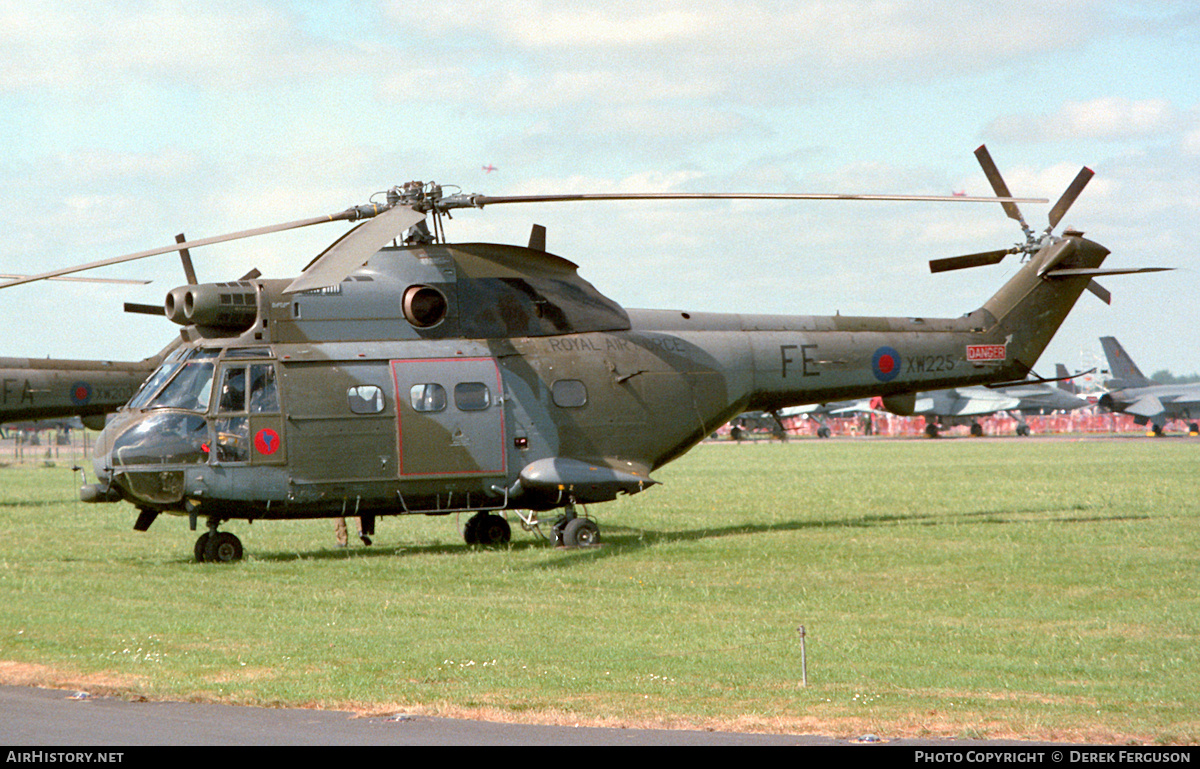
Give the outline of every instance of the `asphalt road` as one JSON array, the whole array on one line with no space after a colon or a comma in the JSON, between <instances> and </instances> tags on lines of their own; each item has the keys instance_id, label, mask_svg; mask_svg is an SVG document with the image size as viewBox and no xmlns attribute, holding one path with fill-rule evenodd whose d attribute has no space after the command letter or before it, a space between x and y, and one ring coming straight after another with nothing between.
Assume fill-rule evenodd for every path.
<instances>
[{"instance_id":1,"label":"asphalt road","mask_svg":"<svg viewBox=\"0 0 1200 769\"><path fill-rule=\"evenodd\" d=\"M0 685L0 744L9 748L20 746L209 746L557 746L573 745L606 746L655 745L686 746L736 746L837 745L851 742L822 737L705 732L524 725L400 715L367 719L348 712L261 708L224 705L165 702L132 702L116 698L80 695L76 692Z\"/></svg>"}]
</instances>

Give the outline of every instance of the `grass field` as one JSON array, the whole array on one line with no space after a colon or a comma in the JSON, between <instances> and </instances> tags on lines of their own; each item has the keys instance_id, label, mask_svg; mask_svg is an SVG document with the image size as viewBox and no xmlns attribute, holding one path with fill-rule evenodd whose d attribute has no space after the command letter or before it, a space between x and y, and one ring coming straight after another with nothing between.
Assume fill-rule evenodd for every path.
<instances>
[{"instance_id":1,"label":"grass field","mask_svg":"<svg viewBox=\"0 0 1200 769\"><path fill-rule=\"evenodd\" d=\"M806 440L783 444L706 444L654 475L664 486L588 510L601 522L605 546L592 550L554 550L518 528L508 549L470 549L463 545L453 518L382 518L374 546L335 550L331 521L230 523L246 546L247 559L235 565L194 564L186 519L161 518L148 533L133 532L131 506L77 504L70 470L29 465L0 468L0 682L79 688L134 697L420 713L548 723L678 727L895 737L930 736L1180 744L1200 741L1200 441L1135 437L1115 439ZM804 629L808 685L803 687L800 625Z\"/></svg>"}]
</instances>

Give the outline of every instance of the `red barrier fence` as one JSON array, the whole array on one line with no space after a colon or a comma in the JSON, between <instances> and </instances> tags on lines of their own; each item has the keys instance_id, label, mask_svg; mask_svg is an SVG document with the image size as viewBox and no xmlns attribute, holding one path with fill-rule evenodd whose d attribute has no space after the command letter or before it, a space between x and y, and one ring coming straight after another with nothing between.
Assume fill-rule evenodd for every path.
<instances>
[{"instance_id":1,"label":"red barrier fence","mask_svg":"<svg viewBox=\"0 0 1200 769\"><path fill-rule=\"evenodd\" d=\"M789 436L815 437L822 424L827 425L834 436L854 436L875 435L893 437L925 435L926 418L919 416L874 415L869 419L865 416L828 418L820 422L806 416L784 418L783 424ZM1122 433L1143 434L1149 432L1149 425L1137 425L1131 415L1110 413L1091 413L1091 408L1059 414L1027 417L1026 421L1032 435L1081 433L1096 434L1118 434ZM1006 414L995 414L976 419L986 436L1015 435L1018 421ZM969 435L970 419L958 418L962 423L940 427L939 432L945 435ZM745 431L745 439L761 439L771 437L771 430L761 427ZM1189 423L1178 420L1166 423L1164 432L1189 432ZM730 438L730 425L725 425L716 432L716 438Z\"/></svg>"}]
</instances>

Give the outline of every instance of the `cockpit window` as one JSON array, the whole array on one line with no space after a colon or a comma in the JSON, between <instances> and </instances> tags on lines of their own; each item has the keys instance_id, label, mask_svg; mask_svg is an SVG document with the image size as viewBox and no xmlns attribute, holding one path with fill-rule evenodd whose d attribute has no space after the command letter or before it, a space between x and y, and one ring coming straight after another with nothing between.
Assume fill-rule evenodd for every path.
<instances>
[{"instance_id":1,"label":"cockpit window","mask_svg":"<svg viewBox=\"0 0 1200 769\"><path fill-rule=\"evenodd\" d=\"M242 412L246 410L245 402L246 388L245 376L246 370L243 366L225 368L218 407L218 412Z\"/></svg>"},{"instance_id":2,"label":"cockpit window","mask_svg":"<svg viewBox=\"0 0 1200 769\"><path fill-rule=\"evenodd\" d=\"M188 348L173 351L164 362L139 388L129 402L127 407L133 409L173 407L186 408L204 411L207 407L207 394L205 392L203 405L198 408L188 405L180 405L174 402L178 395L178 389L183 384L172 382L162 395L167 397L168 391L175 393L164 402L154 396L189 361L200 361L204 359L216 359L221 350L208 348ZM211 364L205 363L209 368L209 376L211 379Z\"/></svg>"},{"instance_id":3,"label":"cockpit window","mask_svg":"<svg viewBox=\"0 0 1200 769\"><path fill-rule=\"evenodd\" d=\"M211 361L198 360L194 357L183 364L178 372L170 382L149 404L149 408L177 408L201 412L207 411L212 385L214 365Z\"/></svg>"},{"instance_id":4,"label":"cockpit window","mask_svg":"<svg viewBox=\"0 0 1200 769\"><path fill-rule=\"evenodd\" d=\"M158 390L182 365L176 361L164 363L154 373L141 387L130 401L128 407L136 409L143 408L149 400Z\"/></svg>"}]
</instances>

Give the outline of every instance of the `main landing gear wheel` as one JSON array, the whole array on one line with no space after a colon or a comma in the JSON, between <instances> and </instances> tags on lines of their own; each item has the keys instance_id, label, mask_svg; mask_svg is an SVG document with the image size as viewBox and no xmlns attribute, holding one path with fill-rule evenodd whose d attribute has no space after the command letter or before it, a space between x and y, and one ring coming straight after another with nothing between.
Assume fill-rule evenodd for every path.
<instances>
[{"instance_id":1,"label":"main landing gear wheel","mask_svg":"<svg viewBox=\"0 0 1200 769\"><path fill-rule=\"evenodd\" d=\"M938 425L934 424L929 424L925 426L924 431L927 437L932 438L937 438L939 434L939 430Z\"/></svg>"},{"instance_id":2,"label":"main landing gear wheel","mask_svg":"<svg viewBox=\"0 0 1200 769\"><path fill-rule=\"evenodd\" d=\"M983 427L977 423L973 423L970 427L970 435L974 437L982 437L984 433Z\"/></svg>"},{"instance_id":3,"label":"main landing gear wheel","mask_svg":"<svg viewBox=\"0 0 1200 769\"><path fill-rule=\"evenodd\" d=\"M242 544L237 536L228 532L209 531L201 535L197 540L194 547L194 555L197 562L229 563L241 560L243 556L243 549Z\"/></svg>"},{"instance_id":4,"label":"main landing gear wheel","mask_svg":"<svg viewBox=\"0 0 1200 769\"><path fill-rule=\"evenodd\" d=\"M508 544L511 540L511 527L504 517L491 513L479 512L470 518L465 525L463 531L464 539L468 545L482 545L486 546Z\"/></svg>"}]
</instances>

